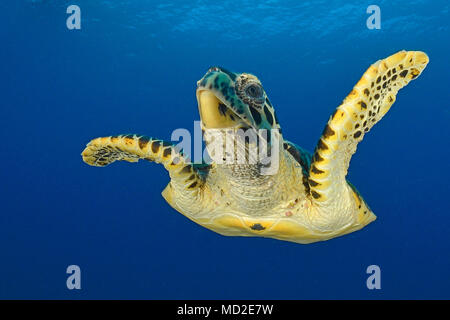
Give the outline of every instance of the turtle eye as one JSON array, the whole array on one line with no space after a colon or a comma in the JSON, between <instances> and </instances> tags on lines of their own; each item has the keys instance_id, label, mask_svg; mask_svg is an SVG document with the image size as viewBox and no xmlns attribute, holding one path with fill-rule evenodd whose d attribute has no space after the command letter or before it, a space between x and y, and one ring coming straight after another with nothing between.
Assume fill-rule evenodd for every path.
<instances>
[{"instance_id":1,"label":"turtle eye","mask_svg":"<svg viewBox=\"0 0 450 320\"><path fill-rule=\"evenodd\" d=\"M251 98L257 99L261 99L263 96L263 91L262 87L259 84L253 83L249 85L248 85L245 90L246 94Z\"/></svg>"}]
</instances>

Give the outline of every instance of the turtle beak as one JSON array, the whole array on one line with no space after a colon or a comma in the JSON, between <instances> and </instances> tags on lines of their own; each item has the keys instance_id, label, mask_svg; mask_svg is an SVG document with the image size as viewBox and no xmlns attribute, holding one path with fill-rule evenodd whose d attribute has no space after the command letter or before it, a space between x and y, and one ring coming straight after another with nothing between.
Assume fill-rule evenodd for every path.
<instances>
[{"instance_id":1,"label":"turtle beak","mask_svg":"<svg viewBox=\"0 0 450 320\"><path fill-rule=\"evenodd\" d=\"M207 129L232 128L239 127L243 121L223 102L211 91L207 89L201 88L197 90L197 97L199 112L203 127Z\"/></svg>"},{"instance_id":2,"label":"turtle beak","mask_svg":"<svg viewBox=\"0 0 450 320\"><path fill-rule=\"evenodd\" d=\"M242 103L237 97L234 97L234 83L235 75L218 67L212 67L207 72L202 79L197 82L197 89L196 93L199 111L203 127L207 129L234 128L246 127L254 127L254 121L247 106ZM233 89L231 95L227 89Z\"/></svg>"}]
</instances>

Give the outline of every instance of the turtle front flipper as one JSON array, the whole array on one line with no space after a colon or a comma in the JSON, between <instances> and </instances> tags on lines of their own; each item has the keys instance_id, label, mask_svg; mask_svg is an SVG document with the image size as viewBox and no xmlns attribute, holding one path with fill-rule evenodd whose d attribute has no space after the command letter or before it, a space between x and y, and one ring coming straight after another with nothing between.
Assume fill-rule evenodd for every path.
<instances>
[{"instance_id":1,"label":"turtle front flipper","mask_svg":"<svg viewBox=\"0 0 450 320\"><path fill-rule=\"evenodd\" d=\"M401 51L370 66L359 81L330 118L316 147L309 173L309 179L311 199L319 206L326 206L329 201L336 201L342 197L342 190L349 188L345 179L349 165L351 157L355 152L358 143L363 140L364 135L386 114L396 99L397 92L420 74L426 66L429 60L425 53L418 51ZM367 211L356 191L354 195L360 210Z\"/></svg>"},{"instance_id":2,"label":"turtle front flipper","mask_svg":"<svg viewBox=\"0 0 450 320\"><path fill-rule=\"evenodd\" d=\"M173 143L144 136L132 135L117 135L119 136L100 137L89 142L82 153L83 161L92 166L105 166L115 161L122 160L133 162L143 159L163 164L168 171L172 179L171 185L179 191L185 190L192 191L196 191L204 183L200 171L183 155L182 151L177 149Z\"/></svg>"}]
</instances>

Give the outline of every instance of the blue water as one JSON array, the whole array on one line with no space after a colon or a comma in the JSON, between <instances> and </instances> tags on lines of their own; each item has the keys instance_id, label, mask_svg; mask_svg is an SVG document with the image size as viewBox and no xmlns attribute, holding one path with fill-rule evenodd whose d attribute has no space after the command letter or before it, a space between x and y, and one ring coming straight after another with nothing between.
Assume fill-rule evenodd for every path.
<instances>
[{"instance_id":1,"label":"blue water","mask_svg":"<svg viewBox=\"0 0 450 320\"><path fill-rule=\"evenodd\" d=\"M448 1L236 1L174 1L170 4L144 0L100 1L26 1L0 1L0 131L1 135L0 206L0 298L125 299L245 299L357 299L450 298L450 287L449 120L450 49ZM87 142L94 137L122 133L140 133L168 140L174 128L193 129L193 121L199 119L195 96L196 83L211 65L220 65L234 71L255 73L261 80L278 114L285 138L312 151L327 120L370 64L402 49L426 51L431 60L423 74L400 92L393 108L365 138L351 162L349 176L379 219L360 231L325 242L303 245L263 238L223 237L194 223L172 209L159 194L169 181L163 166L147 163L116 163L104 169L83 164L80 154ZM66 7L76 3L81 9L81 30L66 29ZM66 267L73 264L81 267L81 290L66 289ZM366 268L373 263L381 268L381 290L366 289ZM366 7L376 3L381 9L381 30L368 30Z\"/></svg>"}]
</instances>

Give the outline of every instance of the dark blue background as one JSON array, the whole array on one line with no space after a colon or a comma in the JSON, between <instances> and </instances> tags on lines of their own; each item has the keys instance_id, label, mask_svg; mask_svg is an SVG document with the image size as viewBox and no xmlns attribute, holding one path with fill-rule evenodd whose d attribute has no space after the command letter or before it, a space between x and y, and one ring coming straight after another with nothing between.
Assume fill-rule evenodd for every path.
<instances>
[{"instance_id":1,"label":"dark blue background","mask_svg":"<svg viewBox=\"0 0 450 320\"><path fill-rule=\"evenodd\" d=\"M449 172L449 7L448 1L378 1L382 19L381 30L366 29L367 7L373 1L268 1L257 5L255 1L180 1L162 5L152 1L27 1L0 1L0 131L1 135L0 202L0 298L89 298L180 298L184 299L249 298L261 299L348 298L449 298L450 237ZM194 86L210 65L221 65L234 71L255 73L262 81L278 113L285 137L312 151L327 120L370 64L402 49L426 51L431 61L423 74L399 93L394 107L360 144L348 174L379 219L357 233L320 243L303 245L263 238L223 237L195 224L169 207L159 194L168 182L168 174L161 166L147 163L116 163L105 169L90 167L81 161L80 153L91 138L118 133L139 133L169 140L173 128L191 128L198 117ZM82 291L66 289L66 266L77 263L82 269ZM66 7L72 3L82 7L82 30L66 29ZM382 267L381 290L371 291L366 288L366 268L373 263Z\"/></svg>"}]
</instances>

